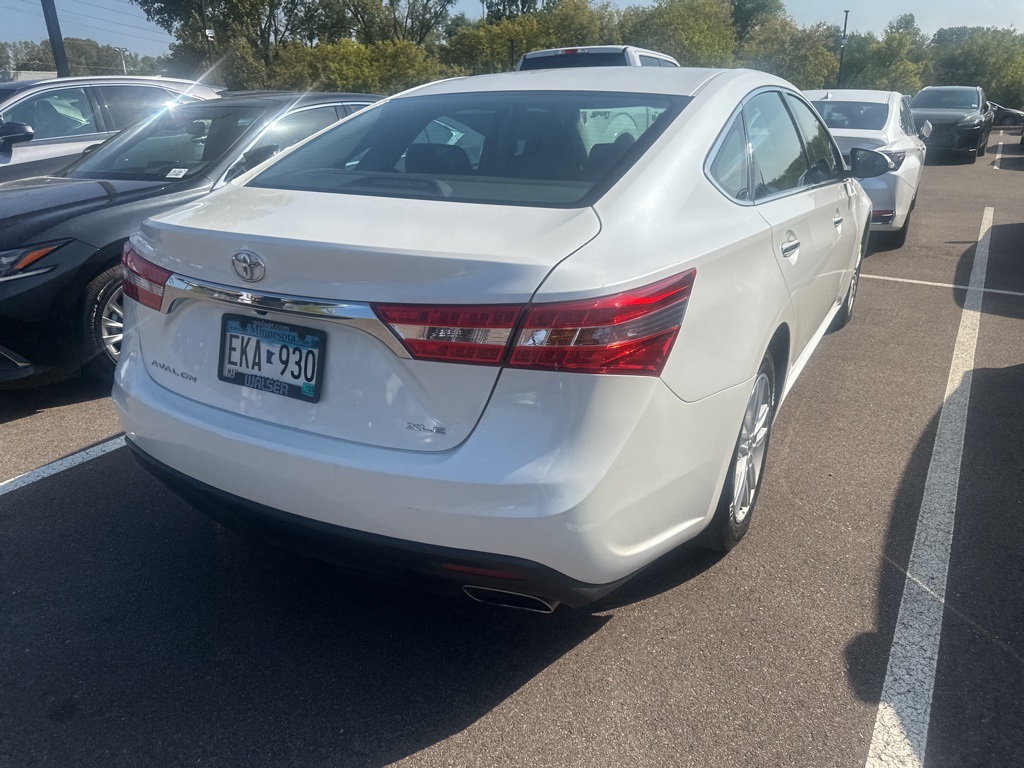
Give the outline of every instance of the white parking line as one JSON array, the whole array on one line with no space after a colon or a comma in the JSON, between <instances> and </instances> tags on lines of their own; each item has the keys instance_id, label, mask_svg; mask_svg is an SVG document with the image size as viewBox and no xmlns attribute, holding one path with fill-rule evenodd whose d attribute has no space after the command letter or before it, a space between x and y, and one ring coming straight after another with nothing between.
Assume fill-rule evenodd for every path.
<instances>
[{"instance_id":1,"label":"white parking line","mask_svg":"<svg viewBox=\"0 0 1024 768\"><path fill-rule=\"evenodd\" d=\"M895 282L952 289L970 290L970 286L955 284L935 282L868 274L862 272L860 277ZM1024 292L998 289L984 288L980 290L984 293L999 294L1020 297L1024 297Z\"/></svg>"},{"instance_id":2,"label":"white parking line","mask_svg":"<svg viewBox=\"0 0 1024 768\"><path fill-rule=\"evenodd\" d=\"M1002 158L1002 154L1003 142L998 142L996 154L993 166L994 169L999 170L1000 166L999 164Z\"/></svg>"},{"instance_id":3,"label":"white parking line","mask_svg":"<svg viewBox=\"0 0 1024 768\"><path fill-rule=\"evenodd\" d=\"M30 472L0 483L0 496L11 492L115 450L125 446L125 439L122 435L57 460Z\"/></svg>"},{"instance_id":4,"label":"white parking line","mask_svg":"<svg viewBox=\"0 0 1024 768\"><path fill-rule=\"evenodd\" d=\"M986 207L984 214L938 425L882 693L866 764L867 768L923 768L941 632L965 431L994 210Z\"/></svg>"}]
</instances>

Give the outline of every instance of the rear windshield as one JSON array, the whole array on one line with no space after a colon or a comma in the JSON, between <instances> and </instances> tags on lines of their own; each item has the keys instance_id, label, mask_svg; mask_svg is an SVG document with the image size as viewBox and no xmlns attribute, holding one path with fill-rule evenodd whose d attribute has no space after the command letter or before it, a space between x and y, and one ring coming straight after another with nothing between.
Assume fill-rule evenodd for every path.
<instances>
[{"instance_id":1,"label":"rear windshield","mask_svg":"<svg viewBox=\"0 0 1024 768\"><path fill-rule=\"evenodd\" d=\"M616 52L582 52L553 54L529 57L524 57L519 68L521 70L530 70L564 68L610 66L621 66L630 64L624 50Z\"/></svg>"},{"instance_id":2,"label":"rear windshield","mask_svg":"<svg viewBox=\"0 0 1024 768\"><path fill-rule=\"evenodd\" d=\"M370 108L295 149L250 182L249 186L374 196L447 199L466 202L557 207L579 206L611 185L640 156L689 100L685 97L620 93L546 92L475 93L400 98Z\"/></svg>"},{"instance_id":3,"label":"rear windshield","mask_svg":"<svg viewBox=\"0 0 1024 768\"><path fill-rule=\"evenodd\" d=\"M73 178L122 179L146 181L159 180L178 181L194 177L210 165L217 162L266 111L263 107L226 106L213 100L168 107L153 118L128 129L83 158L66 171L66 175Z\"/></svg>"},{"instance_id":4,"label":"rear windshield","mask_svg":"<svg viewBox=\"0 0 1024 768\"><path fill-rule=\"evenodd\" d=\"M978 93L974 88L958 90L942 90L920 91L911 102L911 106L917 108L952 109L976 109L980 106Z\"/></svg>"},{"instance_id":5,"label":"rear windshield","mask_svg":"<svg viewBox=\"0 0 1024 768\"><path fill-rule=\"evenodd\" d=\"M880 103L844 101L818 101L812 103L824 120L827 126L832 129L871 130L883 130L888 114L888 105Z\"/></svg>"}]
</instances>

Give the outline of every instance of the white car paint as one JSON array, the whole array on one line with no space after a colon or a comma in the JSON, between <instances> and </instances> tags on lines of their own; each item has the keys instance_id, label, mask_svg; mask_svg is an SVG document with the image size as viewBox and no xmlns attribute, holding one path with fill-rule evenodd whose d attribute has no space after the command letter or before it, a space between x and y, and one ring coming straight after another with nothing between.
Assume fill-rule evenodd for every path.
<instances>
[{"instance_id":1,"label":"white car paint","mask_svg":"<svg viewBox=\"0 0 1024 768\"><path fill-rule=\"evenodd\" d=\"M138 256L173 275L153 307L125 298L126 330L113 395L128 439L141 453L182 476L250 502L343 529L485 557L520 558L587 585L613 585L702 531L715 515L756 374L773 338L779 345L776 404L780 404L852 287L868 225L871 204L857 182L843 176L838 150L820 129L838 169L835 178L750 200L727 197L707 173L727 127L743 125L739 106L762 94L806 104L786 81L756 71L620 68L599 71L542 71L450 80L416 89L360 113L470 93L575 93L668 94L692 99L678 115L654 122L662 132L645 148L643 136L620 178L586 204L542 205L477 203L257 186L263 177L288 164L276 160L185 209L148 221L130 243ZM538 305L603 297L639 288L696 269L696 275L677 337L659 375L585 373L414 360L369 305ZM322 399L314 404L218 380L221 317L225 312L299 324L327 334L327 365ZM242 249L257 253L266 263L266 279L248 285L232 272L232 255ZM356 116L281 155L297 161L355 122ZM802 241L797 253L782 256L780 239L791 233Z\"/></svg>"},{"instance_id":2,"label":"white car paint","mask_svg":"<svg viewBox=\"0 0 1024 768\"><path fill-rule=\"evenodd\" d=\"M871 199L874 211L894 211L893 217L872 221L872 230L883 232L899 232L907 224L922 178L926 155L926 147L917 134L918 127L901 93L875 90L835 89L831 90L804 91L804 95L814 104L838 105L839 109L857 104L876 105L881 113L884 109L884 122L877 128L871 129L855 127L856 123L843 127L842 122L826 120L843 154L848 158L851 148L858 147L881 151L893 157L904 157L898 167L879 177L863 180L862 184Z\"/></svg>"}]
</instances>

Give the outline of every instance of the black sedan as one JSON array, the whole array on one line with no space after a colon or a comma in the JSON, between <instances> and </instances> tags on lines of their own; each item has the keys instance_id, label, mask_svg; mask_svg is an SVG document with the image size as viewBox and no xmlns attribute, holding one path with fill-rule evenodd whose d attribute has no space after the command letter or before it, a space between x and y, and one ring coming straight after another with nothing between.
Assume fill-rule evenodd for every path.
<instances>
[{"instance_id":1,"label":"black sedan","mask_svg":"<svg viewBox=\"0 0 1024 768\"><path fill-rule=\"evenodd\" d=\"M277 152L379 99L376 95L337 93L329 94L267 94L174 105L95 148L55 176L29 178L0 184L0 388L56 380L83 370L105 378L111 377L119 353L121 337L121 251L124 243L146 218L194 201L273 156Z\"/></svg>"},{"instance_id":2,"label":"black sedan","mask_svg":"<svg viewBox=\"0 0 1024 768\"><path fill-rule=\"evenodd\" d=\"M994 112L994 125L999 126L1015 126L1024 125L1024 111L1010 108L1004 107L994 102L990 102Z\"/></svg>"},{"instance_id":3,"label":"black sedan","mask_svg":"<svg viewBox=\"0 0 1024 768\"><path fill-rule=\"evenodd\" d=\"M962 155L967 162L972 163L979 157L985 154L993 122L993 111L985 98L982 88L974 86L928 86L918 92L910 103L915 123L921 126L927 119L932 125L931 135L924 140L929 150L948 151Z\"/></svg>"}]
</instances>

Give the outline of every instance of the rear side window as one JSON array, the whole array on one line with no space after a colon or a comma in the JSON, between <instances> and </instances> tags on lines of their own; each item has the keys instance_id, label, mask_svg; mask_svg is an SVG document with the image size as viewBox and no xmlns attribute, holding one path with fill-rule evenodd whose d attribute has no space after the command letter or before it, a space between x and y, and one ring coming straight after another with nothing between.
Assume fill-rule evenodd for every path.
<instances>
[{"instance_id":1,"label":"rear side window","mask_svg":"<svg viewBox=\"0 0 1024 768\"><path fill-rule=\"evenodd\" d=\"M742 120L737 118L727 132L709 167L710 174L724 192L734 199L741 200L749 200L749 162L746 139Z\"/></svg>"},{"instance_id":2,"label":"rear side window","mask_svg":"<svg viewBox=\"0 0 1024 768\"><path fill-rule=\"evenodd\" d=\"M906 134L911 136L916 135L916 126L912 114L905 101L901 100L900 105L900 122L901 128Z\"/></svg>"},{"instance_id":3,"label":"rear side window","mask_svg":"<svg viewBox=\"0 0 1024 768\"><path fill-rule=\"evenodd\" d=\"M174 102L177 95L158 87L150 86L114 85L99 88L101 100L105 105L112 120L114 130L121 130L151 115L168 104Z\"/></svg>"},{"instance_id":4,"label":"rear side window","mask_svg":"<svg viewBox=\"0 0 1024 768\"><path fill-rule=\"evenodd\" d=\"M778 92L770 91L756 95L744 106L743 113L755 166L755 179L754 200L760 199L801 187L808 170L802 142L795 126Z\"/></svg>"},{"instance_id":5,"label":"rear side window","mask_svg":"<svg viewBox=\"0 0 1024 768\"><path fill-rule=\"evenodd\" d=\"M540 206L572 206L584 203L590 194L611 185L648 147L688 101L685 97L597 92L516 92L512 93L477 93L399 98L364 111L291 152L248 183L252 186L362 195L449 199L468 202Z\"/></svg>"},{"instance_id":6,"label":"rear side window","mask_svg":"<svg viewBox=\"0 0 1024 768\"><path fill-rule=\"evenodd\" d=\"M651 56L642 54L639 57L641 66L651 66L658 67L662 66L662 60L656 57Z\"/></svg>"}]
</instances>

